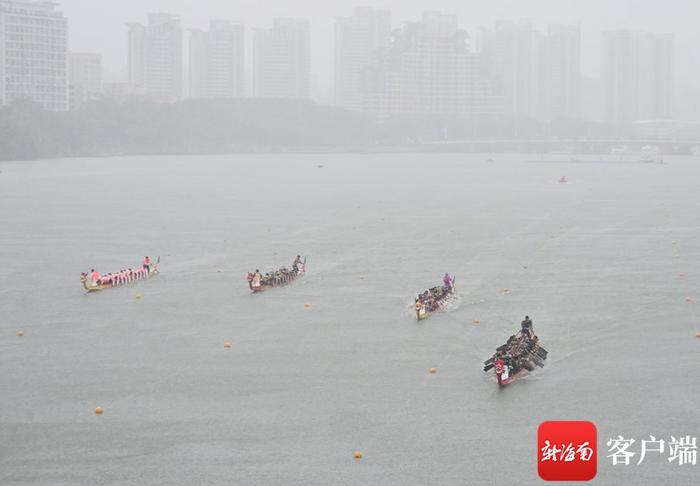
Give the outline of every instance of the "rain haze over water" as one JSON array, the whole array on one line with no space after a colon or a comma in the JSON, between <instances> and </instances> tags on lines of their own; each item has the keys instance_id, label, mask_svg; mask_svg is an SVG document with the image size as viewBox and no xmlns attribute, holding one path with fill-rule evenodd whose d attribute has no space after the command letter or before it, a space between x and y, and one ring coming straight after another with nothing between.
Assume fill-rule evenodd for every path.
<instances>
[{"instance_id":1,"label":"rain haze over water","mask_svg":"<svg viewBox=\"0 0 700 486\"><path fill-rule=\"evenodd\" d=\"M597 428L597 475L592 484L697 485L697 448L688 444L681 457L678 440L696 441L700 431L698 362L700 333L698 181L700 177L699 3L675 0L388 1L69 0L0 0L0 485L542 485L538 426L545 421L592 421ZM494 357L529 314L540 346L548 352L542 365L504 387L495 370L519 362L515 346ZM150 278L113 288L90 285L92 268L103 274L141 268L145 254L159 264ZM261 294L252 272L291 268L296 254L306 262L304 276ZM456 295L422 321L418 294L441 284L446 272L454 277ZM612 439L634 439L630 464L616 464ZM662 439L664 451L639 450ZM497 366L483 372L491 356Z\"/></svg>"}]
</instances>

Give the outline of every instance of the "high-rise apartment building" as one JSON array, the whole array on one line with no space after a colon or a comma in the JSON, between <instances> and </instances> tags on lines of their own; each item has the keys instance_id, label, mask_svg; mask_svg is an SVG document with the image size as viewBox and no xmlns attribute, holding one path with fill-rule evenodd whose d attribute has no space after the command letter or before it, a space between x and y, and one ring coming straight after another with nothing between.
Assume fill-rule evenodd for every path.
<instances>
[{"instance_id":1,"label":"high-rise apartment building","mask_svg":"<svg viewBox=\"0 0 700 486\"><path fill-rule=\"evenodd\" d=\"M254 95L260 97L285 98L308 98L310 94L310 49L309 26L308 20L302 19L276 18L271 29L258 29L254 30L253 49L253 73Z\"/></svg>"},{"instance_id":2,"label":"high-rise apartment building","mask_svg":"<svg viewBox=\"0 0 700 486\"><path fill-rule=\"evenodd\" d=\"M173 15L162 13L149 14L148 26L138 23L128 23L129 30L128 39L128 60L129 82L132 93L155 101L166 102L173 102L179 100L182 95L182 31L179 18Z\"/></svg>"},{"instance_id":3,"label":"high-rise apartment building","mask_svg":"<svg viewBox=\"0 0 700 486\"><path fill-rule=\"evenodd\" d=\"M370 88L364 99L365 110L378 113L429 113L452 114L481 114L493 112L495 99L489 94L486 84L480 76L477 56L470 49L466 32L458 28L457 16L426 11L421 22L409 22L399 31L395 32L391 42L371 75Z\"/></svg>"},{"instance_id":4,"label":"high-rise apartment building","mask_svg":"<svg viewBox=\"0 0 700 486\"><path fill-rule=\"evenodd\" d=\"M577 118L581 116L580 105L582 95L581 88L582 79L581 68L581 40L580 27L576 25L557 25L549 25L545 42L544 63L544 80L540 84L544 89L544 93L540 97L543 103L542 115L547 119L566 118Z\"/></svg>"},{"instance_id":5,"label":"high-rise apartment building","mask_svg":"<svg viewBox=\"0 0 700 486\"><path fill-rule=\"evenodd\" d=\"M226 21L211 21L209 32L197 29L191 30L190 43L190 98L231 98L244 96L245 75L244 70L244 27L240 24L236 24Z\"/></svg>"},{"instance_id":6,"label":"high-rise apartment building","mask_svg":"<svg viewBox=\"0 0 700 486\"><path fill-rule=\"evenodd\" d=\"M604 118L611 123L624 124L637 120L668 118L672 116L672 104L674 73L674 43L672 35L647 33L639 31L619 30L602 32L601 45L601 74L604 97Z\"/></svg>"},{"instance_id":7,"label":"high-rise apartment building","mask_svg":"<svg viewBox=\"0 0 700 486\"><path fill-rule=\"evenodd\" d=\"M88 101L99 99L102 94L102 58L100 54L88 53L69 53L69 85L70 109L79 109L81 105Z\"/></svg>"},{"instance_id":8,"label":"high-rise apartment building","mask_svg":"<svg viewBox=\"0 0 700 486\"><path fill-rule=\"evenodd\" d=\"M549 25L546 33L538 32L528 21L498 21L493 30L481 29L479 40L483 74L489 79L495 93L503 97L502 113L509 116L548 120L559 118L575 118L580 116L581 84L581 38L579 25Z\"/></svg>"},{"instance_id":9,"label":"high-rise apartment building","mask_svg":"<svg viewBox=\"0 0 700 486\"><path fill-rule=\"evenodd\" d=\"M544 56L544 48L543 35L532 28L530 22L498 21L493 30L482 29L480 33L479 46L483 73L488 79L495 93L503 97L502 113L510 116L535 118L542 115L542 107Z\"/></svg>"},{"instance_id":10,"label":"high-rise apartment building","mask_svg":"<svg viewBox=\"0 0 700 486\"><path fill-rule=\"evenodd\" d=\"M335 24L335 57L334 88L335 104L342 107L359 110L363 108L364 97L367 90L367 78L372 66L378 64L380 54L387 48L391 40L391 13L387 10L379 10L368 7L357 7L354 12L354 16L337 18Z\"/></svg>"},{"instance_id":11,"label":"high-rise apartment building","mask_svg":"<svg viewBox=\"0 0 700 486\"><path fill-rule=\"evenodd\" d=\"M67 110L69 106L67 43L68 30L66 19L62 12L57 11L54 2L41 0L0 0L0 105L5 105L15 100L25 99L33 101L50 110Z\"/></svg>"}]
</instances>

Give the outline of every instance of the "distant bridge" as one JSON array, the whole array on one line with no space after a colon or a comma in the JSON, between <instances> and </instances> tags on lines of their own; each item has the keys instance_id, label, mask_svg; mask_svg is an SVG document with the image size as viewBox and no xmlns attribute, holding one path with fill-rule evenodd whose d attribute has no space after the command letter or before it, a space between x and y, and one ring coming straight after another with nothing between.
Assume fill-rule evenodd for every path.
<instances>
[{"instance_id":1,"label":"distant bridge","mask_svg":"<svg viewBox=\"0 0 700 486\"><path fill-rule=\"evenodd\" d=\"M682 155L693 154L700 155L700 139L640 139L497 139L425 142L423 146L431 146L436 150L453 151L451 150L482 152L513 151L538 153L540 152L581 153L610 153L613 148L626 147L625 153L633 153L641 151L645 147L657 147L661 154L677 154Z\"/></svg>"}]
</instances>

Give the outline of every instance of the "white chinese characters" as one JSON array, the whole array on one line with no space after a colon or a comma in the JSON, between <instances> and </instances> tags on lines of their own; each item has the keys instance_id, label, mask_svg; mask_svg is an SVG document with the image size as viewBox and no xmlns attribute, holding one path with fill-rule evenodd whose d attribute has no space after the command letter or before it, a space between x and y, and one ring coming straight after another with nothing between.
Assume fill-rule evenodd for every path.
<instances>
[{"instance_id":1,"label":"white chinese characters","mask_svg":"<svg viewBox=\"0 0 700 486\"><path fill-rule=\"evenodd\" d=\"M571 462L575 461L578 455L579 460L586 462L590 460L593 454L593 450L589 445L588 441L582 443L575 446L571 442L567 444L561 444L559 448L556 444L552 444L549 440L545 440L544 445L541 449L541 453L540 461L567 462Z\"/></svg>"},{"instance_id":2,"label":"white chinese characters","mask_svg":"<svg viewBox=\"0 0 700 486\"><path fill-rule=\"evenodd\" d=\"M696 465L697 461L697 438L688 435L680 436L677 440L673 435L669 441L661 439L657 440L655 436L650 435L648 440L641 440L639 447L639 458L636 464L638 465L642 463L649 453L657 453L662 454L666 451L668 455L667 459L669 463L676 461L678 466L689 465ZM632 459L638 453L631 450L632 446L637 442L634 438L626 439L619 435L616 439L610 438L606 444L609 449L607 457L611 459L613 466L620 464L629 465Z\"/></svg>"}]
</instances>

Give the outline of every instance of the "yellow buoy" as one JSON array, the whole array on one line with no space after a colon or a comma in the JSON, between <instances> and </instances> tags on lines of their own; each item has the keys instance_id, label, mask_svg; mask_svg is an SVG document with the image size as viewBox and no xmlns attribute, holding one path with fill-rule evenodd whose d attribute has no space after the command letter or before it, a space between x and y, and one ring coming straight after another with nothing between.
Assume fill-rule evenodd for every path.
<instances>
[{"instance_id":1,"label":"yellow buoy","mask_svg":"<svg viewBox=\"0 0 700 486\"><path fill-rule=\"evenodd\" d=\"M138 294L134 297L137 299L141 299L141 295L139 294Z\"/></svg>"},{"instance_id":2,"label":"yellow buoy","mask_svg":"<svg viewBox=\"0 0 700 486\"><path fill-rule=\"evenodd\" d=\"M24 332L20 330L16 332L16 334L19 338L20 337L24 336Z\"/></svg>"},{"instance_id":3,"label":"yellow buoy","mask_svg":"<svg viewBox=\"0 0 700 486\"><path fill-rule=\"evenodd\" d=\"M310 308L311 306L312 305L307 303L305 304L304 305L305 308Z\"/></svg>"},{"instance_id":4,"label":"yellow buoy","mask_svg":"<svg viewBox=\"0 0 700 486\"><path fill-rule=\"evenodd\" d=\"M430 368L429 371L431 374L435 374L437 372L437 368Z\"/></svg>"},{"instance_id":5,"label":"yellow buoy","mask_svg":"<svg viewBox=\"0 0 700 486\"><path fill-rule=\"evenodd\" d=\"M503 288L502 291L504 293L506 293L510 291L511 290L507 288Z\"/></svg>"},{"instance_id":6,"label":"yellow buoy","mask_svg":"<svg viewBox=\"0 0 700 486\"><path fill-rule=\"evenodd\" d=\"M480 320L476 319L474 320L473 321L474 324L479 324L480 322Z\"/></svg>"},{"instance_id":7,"label":"yellow buoy","mask_svg":"<svg viewBox=\"0 0 700 486\"><path fill-rule=\"evenodd\" d=\"M225 341L224 343L224 347L227 348L231 348L231 342L229 341Z\"/></svg>"},{"instance_id":8,"label":"yellow buoy","mask_svg":"<svg viewBox=\"0 0 700 486\"><path fill-rule=\"evenodd\" d=\"M356 451L353 453L353 457L358 460L363 458L363 453L360 451Z\"/></svg>"},{"instance_id":9,"label":"yellow buoy","mask_svg":"<svg viewBox=\"0 0 700 486\"><path fill-rule=\"evenodd\" d=\"M99 414L98 415L103 413L103 408L99 406L95 408L95 414Z\"/></svg>"}]
</instances>

